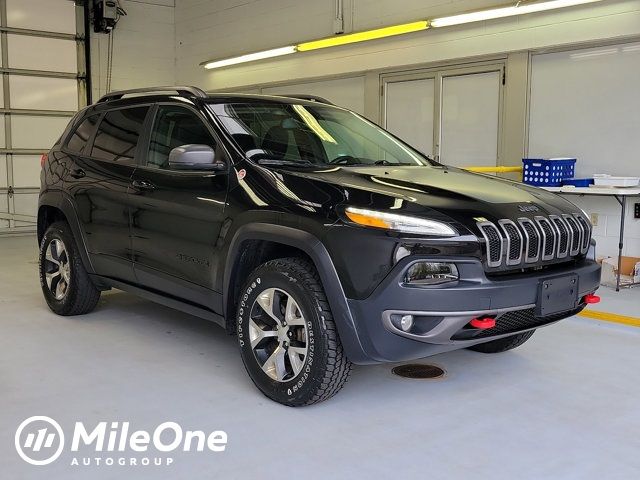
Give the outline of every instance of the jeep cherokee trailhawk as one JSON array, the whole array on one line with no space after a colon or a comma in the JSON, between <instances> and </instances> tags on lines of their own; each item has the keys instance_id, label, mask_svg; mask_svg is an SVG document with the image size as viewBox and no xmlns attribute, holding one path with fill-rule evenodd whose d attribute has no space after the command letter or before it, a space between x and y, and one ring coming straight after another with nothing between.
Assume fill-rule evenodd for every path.
<instances>
[{"instance_id":1,"label":"jeep cherokee trailhawk","mask_svg":"<svg viewBox=\"0 0 640 480\"><path fill-rule=\"evenodd\" d=\"M268 397L290 406L311 404L332 397L346 382L352 365L410 360L462 348L488 353L507 351L525 342L539 328L575 314L596 298L600 269L595 261L590 221L580 209L557 195L508 180L465 172L436 162L360 116L317 97L208 94L194 87L168 87L110 93L77 114L51 150L43 156L38 217L41 286L49 307L60 316L91 312L104 289L118 288L216 322L237 337L243 362L253 382Z\"/></svg>"}]
</instances>

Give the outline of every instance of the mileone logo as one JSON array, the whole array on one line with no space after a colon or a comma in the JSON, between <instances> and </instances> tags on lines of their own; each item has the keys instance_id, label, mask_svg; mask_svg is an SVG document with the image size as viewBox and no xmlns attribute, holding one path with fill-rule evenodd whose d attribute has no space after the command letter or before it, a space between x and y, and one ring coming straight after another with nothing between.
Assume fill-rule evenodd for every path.
<instances>
[{"instance_id":1,"label":"mileone logo","mask_svg":"<svg viewBox=\"0 0 640 480\"><path fill-rule=\"evenodd\" d=\"M73 453L82 452L80 456L74 455L70 461L70 466L128 466L171 465L174 459L166 454L179 451L186 452L197 451L224 452L228 441L227 433L218 429L207 434L201 430L184 430L177 422L165 422L158 425L153 431L141 430L133 430L129 422L113 422L101 421L89 428L82 422L75 422L69 451ZM55 420L45 416L33 416L25 420L18 426L15 436L15 447L20 457L30 465L47 465L58 459L65 449L65 435L63 429ZM90 450L91 456L85 455L85 450Z\"/></svg>"}]
</instances>

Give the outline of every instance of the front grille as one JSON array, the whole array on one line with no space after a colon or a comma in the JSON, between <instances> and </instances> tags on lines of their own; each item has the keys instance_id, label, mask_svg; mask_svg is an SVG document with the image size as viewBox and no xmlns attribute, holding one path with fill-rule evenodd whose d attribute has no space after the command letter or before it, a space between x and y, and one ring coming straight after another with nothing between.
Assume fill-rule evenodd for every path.
<instances>
[{"instance_id":1,"label":"front grille","mask_svg":"<svg viewBox=\"0 0 640 480\"><path fill-rule=\"evenodd\" d=\"M539 327L552 322L577 314L583 307L581 307L572 311L559 313L543 317L536 317L533 308L508 312L503 314L496 319L496 326L490 329L483 330L472 338L483 338L511 333Z\"/></svg>"},{"instance_id":2,"label":"front grille","mask_svg":"<svg viewBox=\"0 0 640 480\"><path fill-rule=\"evenodd\" d=\"M479 227L485 239L487 247L487 261L490 266L498 266L501 264L502 250L503 245L502 238L496 226L490 222L485 224L479 224Z\"/></svg>"},{"instance_id":3,"label":"front grille","mask_svg":"<svg viewBox=\"0 0 640 480\"><path fill-rule=\"evenodd\" d=\"M526 242L526 262L529 263L535 262L538 260L540 243L540 236L533 222L529 219L525 218L520 218L519 222L525 232L527 241Z\"/></svg>"},{"instance_id":4,"label":"front grille","mask_svg":"<svg viewBox=\"0 0 640 480\"><path fill-rule=\"evenodd\" d=\"M576 216L577 219L583 230L583 234L581 247L581 251L587 251L590 245L590 239L591 241L590 232L590 224L587 220L580 216Z\"/></svg>"},{"instance_id":5,"label":"front grille","mask_svg":"<svg viewBox=\"0 0 640 480\"><path fill-rule=\"evenodd\" d=\"M560 258L566 257L568 253L569 243L569 231L566 225L564 220L557 216L550 216L550 218L556 227L559 233L560 237L559 247L556 255Z\"/></svg>"},{"instance_id":6,"label":"front grille","mask_svg":"<svg viewBox=\"0 0 640 480\"><path fill-rule=\"evenodd\" d=\"M557 238L556 231L551 222L548 218L539 216L535 219L537 224L540 228L542 232L543 236L544 248L542 254L542 260L549 260L553 258L556 250L556 240Z\"/></svg>"},{"instance_id":7,"label":"front grille","mask_svg":"<svg viewBox=\"0 0 640 480\"><path fill-rule=\"evenodd\" d=\"M572 215L565 215L536 216L533 220L529 218L520 218L515 221L507 219L501 219L496 223L484 221L477 224L481 234L485 241L486 265L492 269L507 267L527 268L527 264L533 264L540 261L552 263L564 258L586 253L589 247L591 235L591 224L580 214L576 213Z\"/></svg>"}]
</instances>

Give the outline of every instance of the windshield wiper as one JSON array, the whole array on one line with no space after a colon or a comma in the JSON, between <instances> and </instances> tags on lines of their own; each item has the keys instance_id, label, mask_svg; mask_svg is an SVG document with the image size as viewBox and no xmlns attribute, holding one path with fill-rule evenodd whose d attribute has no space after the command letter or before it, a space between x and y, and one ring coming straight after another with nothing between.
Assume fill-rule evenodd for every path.
<instances>
[{"instance_id":1,"label":"windshield wiper","mask_svg":"<svg viewBox=\"0 0 640 480\"><path fill-rule=\"evenodd\" d=\"M401 166L424 166L419 164L409 163L393 163L386 160L377 160L379 161L363 162L354 163L346 164L341 164L340 167L347 167L376 166L390 166L394 167Z\"/></svg>"},{"instance_id":2,"label":"windshield wiper","mask_svg":"<svg viewBox=\"0 0 640 480\"><path fill-rule=\"evenodd\" d=\"M307 168L312 167L320 167L318 165L306 160L296 161L291 160L277 159L262 158L255 160L259 165L270 166L294 166Z\"/></svg>"}]
</instances>

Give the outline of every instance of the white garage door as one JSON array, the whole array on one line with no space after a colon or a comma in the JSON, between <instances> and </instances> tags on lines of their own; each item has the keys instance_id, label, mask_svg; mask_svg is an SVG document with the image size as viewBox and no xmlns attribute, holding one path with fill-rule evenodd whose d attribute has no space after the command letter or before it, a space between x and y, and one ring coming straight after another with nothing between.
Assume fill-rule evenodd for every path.
<instances>
[{"instance_id":1,"label":"white garage door","mask_svg":"<svg viewBox=\"0 0 640 480\"><path fill-rule=\"evenodd\" d=\"M84 81L82 77L85 71L84 61L83 47L80 37L83 30L82 9L69 0L0 0L0 33L1 69L4 74L0 96L2 104L0 123L0 235L35 230L40 171L40 156L53 145L74 113L84 101Z\"/></svg>"}]
</instances>

